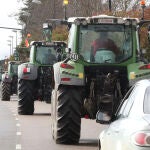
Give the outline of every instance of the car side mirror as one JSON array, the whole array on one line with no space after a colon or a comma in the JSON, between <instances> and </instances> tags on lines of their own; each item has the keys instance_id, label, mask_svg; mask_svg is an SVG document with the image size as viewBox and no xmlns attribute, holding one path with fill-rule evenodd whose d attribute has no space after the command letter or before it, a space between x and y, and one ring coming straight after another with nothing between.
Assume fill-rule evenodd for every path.
<instances>
[{"instance_id":1,"label":"car side mirror","mask_svg":"<svg viewBox=\"0 0 150 150\"><path fill-rule=\"evenodd\" d=\"M106 112L102 112L99 110L96 115L96 122L102 124L109 124L110 123L112 119L110 115Z\"/></svg>"}]
</instances>

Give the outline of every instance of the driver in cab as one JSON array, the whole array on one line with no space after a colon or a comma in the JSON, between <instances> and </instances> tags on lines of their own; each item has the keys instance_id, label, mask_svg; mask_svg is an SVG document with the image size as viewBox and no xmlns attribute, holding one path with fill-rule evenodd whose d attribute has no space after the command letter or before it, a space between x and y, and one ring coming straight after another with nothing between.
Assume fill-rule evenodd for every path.
<instances>
[{"instance_id":1,"label":"driver in cab","mask_svg":"<svg viewBox=\"0 0 150 150\"><path fill-rule=\"evenodd\" d=\"M108 37L108 33L106 32L101 32L99 36L100 36L99 38L92 42L91 48L93 55L93 57L95 57L95 61L96 62L102 63L107 61L113 63L115 62L115 58L117 54L118 55L120 54L120 50L119 49L113 40L112 40ZM111 58L110 56L110 59L108 55L110 55L113 57ZM103 57L102 55L104 54L105 56ZM99 52L99 56L97 56L98 54ZM94 59L94 58L92 58L93 61Z\"/></svg>"}]
</instances>

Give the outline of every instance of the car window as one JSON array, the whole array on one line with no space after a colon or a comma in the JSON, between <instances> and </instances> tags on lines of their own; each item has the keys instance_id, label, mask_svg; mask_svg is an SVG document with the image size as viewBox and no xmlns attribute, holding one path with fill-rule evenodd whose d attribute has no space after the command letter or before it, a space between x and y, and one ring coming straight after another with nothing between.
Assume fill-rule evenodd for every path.
<instances>
[{"instance_id":1,"label":"car window","mask_svg":"<svg viewBox=\"0 0 150 150\"><path fill-rule=\"evenodd\" d=\"M132 87L129 91L125 97L127 99L125 100L126 102L125 106L122 107L124 107L122 111L121 109L121 111L120 114L121 112L120 116L125 117L127 117L134 102L134 101L137 97L138 93L140 93L139 90L140 90L139 85L136 85Z\"/></svg>"},{"instance_id":2,"label":"car window","mask_svg":"<svg viewBox=\"0 0 150 150\"><path fill-rule=\"evenodd\" d=\"M144 113L149 114L150 114L150 86L148 87L147 88L145 92L144 101L143 107L144 111Z\"/></svg>"},{"instance_id":3,"label":"car window","mask_svg":"<svg viewBox=\"0 0 150 150\"><path fill-rule=\"evenodd\" d=\"M134 88L134 86L132 86L126 94L121 103L117 111L116 117L117 116L118 117L122 116L123 112L128 101L128 99Z\"/></svg>"}]
</instances>

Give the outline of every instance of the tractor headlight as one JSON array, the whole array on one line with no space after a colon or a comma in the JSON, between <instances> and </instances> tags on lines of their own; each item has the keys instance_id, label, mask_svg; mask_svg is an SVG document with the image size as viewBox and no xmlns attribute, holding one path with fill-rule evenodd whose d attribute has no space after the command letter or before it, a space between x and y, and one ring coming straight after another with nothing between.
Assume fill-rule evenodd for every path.
<instances>
[{"instance_id":1,"label":"tractor headlight","mask_svg":"<svg viewBox=\"0 0 150 150\"><path fill-rule=\"evenodd\" d=\"M87 25L87 21L85 20L83 20L82 23L82 25L86 26Z\"/></svg>"},{"instance_id":2,"label":"tractor headlight","mask_svg":"<svg viewBox=\"0 0 150 150\"><path fill-rule=\"evenodd\" d=\"M135 27L137 24L137 20L133 20L132 23Z\"/></svg>"},{"instance_id":3,"label":"tractor headlight","mask_svg":"<svg viewBox=\"0 0 150 150\"><path fill-rule=\"evenodd\" d=\"M81 23L79 19L77 19L74 21L76 25L80 25Z\"/></svg>"},{"instance_id":4,"label":"tractor headlight","mask_svg":"<svg viewBox=\"0 0 150 150\"><path fill-rule=\"evenodd\" d=\"M127 26L131 24L130 20L125 20L125 25L127 25Z\"/></svg>"},{"instance_id":5,"label":"tractor headlight","mask_svg":"<svg viewBox=\"0 0 150 150\"><path fill-rule=\"evenodd\" d=\"M118 18L117 21L118 24L123 24L124 22L125 21L121 18Z\"/></svg>"}]
</instances>

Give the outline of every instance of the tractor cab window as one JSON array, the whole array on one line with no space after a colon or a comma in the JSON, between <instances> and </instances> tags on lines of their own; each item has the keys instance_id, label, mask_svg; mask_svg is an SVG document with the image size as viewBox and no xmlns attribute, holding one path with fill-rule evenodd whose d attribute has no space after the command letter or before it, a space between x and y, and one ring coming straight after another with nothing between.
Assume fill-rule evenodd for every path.
<instances>
[{"instance_id":1,"label":"tractor cab window","mask_svg":"<svg viewBox=\"0 0 150 150\"><path fill-rule=\"evenodd\" d=\"M125 27L124 25L89 25L87 26L81 26L80 29L80 33L79 48L79 52L83 57L85 61L93 63L119 63L128 59L132 56L132 40L131 29L129 26Z\"/></svg>"},{"instance_id":2,"label":"tractor cab window","mask_svg":"<svg viewBox=\"0 0 150 150\"><path fill-rule=\"evenodd\" d=\"M1 67L0 69L0 73L3 73L3 69Z\"/></svg>"},{"instance_id":3,"label":"tractor cab window","mask_svg":"<svg viewBox=\"0 0 150 150\"><path fill-rule=\"evenodd\" d=\"M47 65L51 64L51 65L55 63L56 61L56 52L54 48L55 47L47 47L39 46L41 47L37 47L36 54L36 59L37 63L44 64L42 65Z\"/></svg>"},{"instance_id":4,"label":"tractor cab window","mask_svg":"<svg viewBox=\"0 0 150 150\"><path fill-rule=\"evenodd\" d=\"M18 65L17 64L13 64L12 66L11 64L11 72L15 74L19 73L18 72Z\"/></svg>"}]
</instances>

